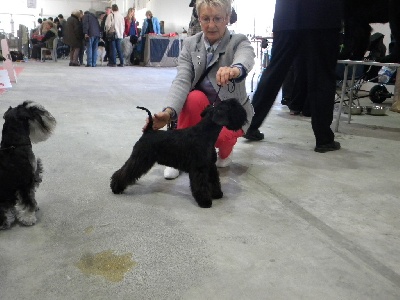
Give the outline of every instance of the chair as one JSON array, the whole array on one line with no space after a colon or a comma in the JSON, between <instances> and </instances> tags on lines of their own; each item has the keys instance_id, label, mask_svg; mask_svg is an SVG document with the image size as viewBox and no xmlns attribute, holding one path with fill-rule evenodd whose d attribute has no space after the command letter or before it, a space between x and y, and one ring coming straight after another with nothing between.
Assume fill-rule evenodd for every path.
<instances>
[{"instance_id":1,"label":"chair","mask_svg":"<svg viewBox=\"0 0 400 300\"><path fill-rule=\"evenodd\" d=\"M57 62L57 47L59 38L57 36L53 41L53 47L52 49L48 48L45 47L41 48L41 61L45 62L45 57L44 52L46 51L50 51L51 53L52 60L55 62Z\"/></svg>"}]
</instances>

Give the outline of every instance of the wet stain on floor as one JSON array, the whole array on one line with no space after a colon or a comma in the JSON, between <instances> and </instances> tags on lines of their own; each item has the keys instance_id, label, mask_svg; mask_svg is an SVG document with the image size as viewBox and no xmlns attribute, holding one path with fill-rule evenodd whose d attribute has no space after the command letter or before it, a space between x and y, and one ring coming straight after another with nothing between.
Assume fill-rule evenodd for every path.
<instances>
[{"instance_id":1,"label":"wet stain on floor","mask_svg":"<svg viewBox=\"0 0 400 300\"><path fill-rule=\"evenodd\" d=\"M94 230L94 226L90 226L86 228L85 231L86 234L91 234Z\"/></svg>"},{"instance_id":2,"label":"wet stain on floor","mask_svg":"<svg viewBox=\"0 0 400 300\"><path fill-rule=\"evenodd\" d=\"M109 281L114 282L118 282L124 280L124 275L134 267L136 263L132 258L132 254L128 253L120 255L113 254L113 251L107 250L108 251L103 251L96 254L90 253L85 253L80 260L74 265L77 267L86 275L98 275L102 276Z\"/></svg>"}]
</instances>

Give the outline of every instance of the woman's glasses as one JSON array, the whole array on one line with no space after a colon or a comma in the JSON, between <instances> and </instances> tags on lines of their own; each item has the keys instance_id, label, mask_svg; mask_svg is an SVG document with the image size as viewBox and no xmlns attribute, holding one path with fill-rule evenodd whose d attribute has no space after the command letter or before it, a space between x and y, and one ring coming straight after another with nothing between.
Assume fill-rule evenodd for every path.
<instances>
[{"instance_id":1,"label":"woman's glasses","mask_svg":"<svg viewBox=\"0 0 400 300\"><path fill-rule=\"evenodd\" d=\"M208 17L200 17L200 22L204 24L209 24L212 20L214 24L220 24L224 22L226 18L217 16L212 18Z\"/></svg>"}]
</instances>

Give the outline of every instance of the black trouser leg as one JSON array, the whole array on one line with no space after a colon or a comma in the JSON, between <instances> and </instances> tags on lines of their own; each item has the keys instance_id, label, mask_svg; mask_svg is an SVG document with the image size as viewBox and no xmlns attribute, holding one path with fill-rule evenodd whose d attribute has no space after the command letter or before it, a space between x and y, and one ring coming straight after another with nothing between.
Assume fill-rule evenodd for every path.
<instances>
[{"instance_id":1,"label":"black trouser leg","mask_svg":"<svg viewBox=\"0 0 400 300\"><path fill-rule=\"evenodd\" d=\"M296 54L299 41L298 37L300 36L293 31L285 31L283 32L275 32L271 58L271 62L263 72L254 94L252 102L255 112L250 126L250 130L254 130L259 128L268 114L276 98Z\"/></svg>"}]
</instances>

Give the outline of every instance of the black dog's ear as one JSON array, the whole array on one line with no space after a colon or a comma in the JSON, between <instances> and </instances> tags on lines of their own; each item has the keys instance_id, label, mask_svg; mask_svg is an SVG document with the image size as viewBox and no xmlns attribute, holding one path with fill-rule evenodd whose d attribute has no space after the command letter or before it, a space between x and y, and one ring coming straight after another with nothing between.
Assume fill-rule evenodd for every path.
<instances>
[{"instance_id":1,"label":"black dog's ear","mask_svg":"<svg viewBox=\"0 0 400 300\"><path fill-rule=\"evenodd\" d=\"M208 105L201 113L201 115L200 115L202 118L208 114L206 113L209 113L213 108L213 106L212 105Z\"/></svg>"},{"instance_id":2,"label":"black dog's ear","mask_svg":"<svg viewBox=\"0 0 400 300\"><path fill-rule=\"evenodd\" d=\"M232 98L224 101L220 104L221 106L220 108L224 107L223 110L226 111L226 116L227 120L224 122L227 122L223 125L225 126L230 130L236 131L240 129L246 124L247 120L247 114L245 110L242 105L241 105L237 99Z\"/></svg>"},{"instance_id":3,"label":"black dog's ear","mask_svg":"<svg viewBox=\"0 0 400 300\"><path fill-rule=\"evenodd\" d=\"M247 115L246 111L243 107L238 101L234 99L229 103L231 104L229 118L230 119L229 124L227 127L230 130L236 131L240 129L248 122L247 119Z\"/></svg>"}]
</instances>

